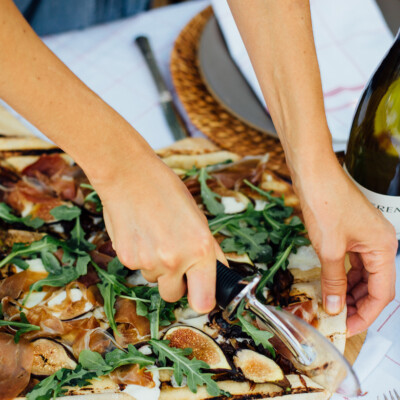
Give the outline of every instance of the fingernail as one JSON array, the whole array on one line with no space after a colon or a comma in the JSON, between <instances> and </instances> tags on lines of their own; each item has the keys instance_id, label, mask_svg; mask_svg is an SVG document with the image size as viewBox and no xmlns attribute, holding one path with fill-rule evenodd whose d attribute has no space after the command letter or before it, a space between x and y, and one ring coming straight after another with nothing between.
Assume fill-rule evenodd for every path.
<instances>
[{"instance_id":1,"label":"fingernail","mask_svg":"<svg viewBox=\"0 0 400 400\"><path fill-rule=\"evenodd\" d=\"M325 307L328 314L336 314L340 313L341 309L341 297L337 295L327 295L325 301Z\"/></svg>"},{"instance_id":2,"label":"fingernail","mask_svg":"<svg viewBox=\"0 0 400 400\"><path fill-rule=\"evenodd\" d=\"M212 298L208 296L204 296L204 294L202 293L195 293L191 298L191 305L194 310L200 313L206 313L211 311L215 306L215 300Z\"/></svg>"}]
</instances>

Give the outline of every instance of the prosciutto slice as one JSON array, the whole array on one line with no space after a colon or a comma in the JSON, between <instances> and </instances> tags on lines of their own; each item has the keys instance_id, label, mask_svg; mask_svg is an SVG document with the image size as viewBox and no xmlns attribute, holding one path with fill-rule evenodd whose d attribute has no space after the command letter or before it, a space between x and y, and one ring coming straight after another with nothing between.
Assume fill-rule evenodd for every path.
<instances>
[{"instance_id":1,"label":"prosciutto slice","mask_svg":"<svg viewBox=\"0 0 400 400\"><path fill-rule=\"evenodd\" d=\"M53 221L54 217L49 213L53 208L62 205L63 203L61 199L56 197L45 191L45 189L39 186L35 186L24 181L20 181L14 186L13 190L7 193L5 199L7 204L20 213L28 213L34 217L39 217L46 221Z\"/></svg>"},{"instance_id":2,"label":"prosciutto slice","mask_svg":"<svg viewBox=\"0 0 400 400\"><path fill-rule=\"evenodd\" d=\"M17 343L14 342L14 336L0 332L0 400L6 400L13 399L19 395L28 385L30 378L33 359L33 349L30 343L22 339Z\"/></svg>"},{"instance_id":3,"label":"prosciutto slice","mask_svg":"<svg viewBox=\"0 0 400 400\"><path fill-rule=\"evenodd\" d=\"M111 379L116 383L120 385L130 385L130 384L143 386L144 387L151 388L155 387L155 383L153 380L152 374L144 369L145 368L139 369L139 365L135 364L133 365L129 365L123 366L118 368L110 374Z\"/></svg>"},{"instance_id":4,"label":"prosciutto slice","mask_svg":"<svg viewBox=\"0 0 400 400\"><path fill-rule=\"evenodd\" d=\"M120 334L115 337L120 346L125 347L129 344L135 344L149 338L150 332L150 325L149 320L145 317L137 315L136 310L136 303L130 299L118 298L115 307L116 311L115 320L118 324L118 330Z\"/></svg>"},{"instance_id":5,"label":"prosciutto slice","mask_svg":"<svg viewBox=\"0 0 400 400\"><path fill-rule=\"evenodd\" d=\"M290 312L296 316L302 319L306 322L315 327L317 327L318 323L318 316L317 314L318 310L318 306L316 301L310 299L310 300L292 304L284 308L285 310Z\"/></svg>"},{"instance_id":6,"label":"prosciutto slice","mask_svg":"<svg viewBox=\"0 0 400 400\"><path fill-rule=\"evenodd\" d=\"M47 273L34 272L27 270L18 273L10 276L0 282L0 299L7 297L14 299L18 299L22 293L27 292L29 288L33 283L46 277Z\"/></svg>"},{"instance_id":7,"label":"prosciutto slice","mask_svg":"<svg viewBox=\"0 0 400 400\"><path fill-rule=\"evenodd\" d=\"M58 154L53 154L49 155L43 155L34 163L28 166L22 171L22 175L30 178L34 178L41 182L51 189L64 200L73 200L77 194L76 186L73 177L79 173L79 168L75 166L71 166Z\"/></svg>"}]
</instances>

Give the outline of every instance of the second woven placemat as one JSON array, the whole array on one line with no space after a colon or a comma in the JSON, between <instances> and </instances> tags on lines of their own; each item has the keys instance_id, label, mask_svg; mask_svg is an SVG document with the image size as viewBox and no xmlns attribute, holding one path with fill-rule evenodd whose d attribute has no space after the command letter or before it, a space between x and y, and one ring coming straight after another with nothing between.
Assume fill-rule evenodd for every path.
<instances>
[{"instance_id":1,"label":"second woven placemat","mask_svg":"<svg viewBox=\"0 0 400 400\"><path fill-rule=\"evenodd\" d=\"M202 31L212 14L212 8L208 7L192 19L181 32L176 41L172 52L170 65L173 82L177 93L192 123L202 132L220 147L242 155L256 155L270 153L269 167L284 176L290 176L286 165L282 146L278 140L250 127L230 113L212 96L203 81L199 70L197 52Z\"/></svg>"}]
</instances>

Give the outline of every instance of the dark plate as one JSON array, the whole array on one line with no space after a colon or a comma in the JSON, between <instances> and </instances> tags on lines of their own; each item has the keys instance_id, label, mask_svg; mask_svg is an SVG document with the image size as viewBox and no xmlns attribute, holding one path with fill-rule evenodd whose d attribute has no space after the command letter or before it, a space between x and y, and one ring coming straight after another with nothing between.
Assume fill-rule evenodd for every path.
<instances>
[{"instance_id":1,"label":"dark plate","mask_svg":"<svg viewBox=\"0 0 400 400\"><path fill-rule=\"evenodd\" d=\"M276 132L271 119L230 56L223 37L215 17L213 16L205 27L200 40L199 50L198 54L200 70L204 81L210 91L213 95L227 110L250 126L261 131L271 135L276 136ZM400 0L376 0L391 30L395 34L400 26Z\"/></svg>"},{"instance_id":2,"label":"dark plate","mask_svg":"<svg viewBox=\"0 0 400 400\"><path fill-rule=\"evenodd\" d=\"M277 136L274 126L271 119L230 56L223 37L215 17L213 16L204 28L200 41L198 56L200 69L205 84L213 95L227 110L247 124L256 129L271 135Z\"/></svg>"}]
</instances>

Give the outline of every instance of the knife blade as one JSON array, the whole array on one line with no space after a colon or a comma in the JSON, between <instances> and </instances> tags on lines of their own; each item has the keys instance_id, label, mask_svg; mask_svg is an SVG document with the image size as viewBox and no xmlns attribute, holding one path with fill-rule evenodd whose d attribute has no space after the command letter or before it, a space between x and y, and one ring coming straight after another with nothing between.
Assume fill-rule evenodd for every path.
<instances>
[{"instance_id":1,"label":"knife blade","mask_svg":"<svg viewBox=\"0 0 400 400\"><path fill-rule=\"evenodd\" d=\"M294 315L278 308L261 303L256 296L256 290L262 275L255 275L248 278L244 278L236 272L217 261L217 285L216 296L218 305L224 309L224 317L229 320L234 319L239 305L244 301L244 307L256 315L259 326L273 334L273 346L283 355L291 361L296 368L332 393L337 391L348 396L355 396L361 393L359 380L351 366L338 349L313 327Z\"/></svg>"},{"instance_id":2,"label":"knife blade","mask_svg":"<svg viewBox=\"0 0 400 400\"><path fill-rule=\"evenodd\" d=\"M164 115L175 140L179 140L190 136L190 135L180 115L173 102L173 97L166 84L162 76L158 66L148 38L144 36L138 36L135 40L147 64L155 82L159 95L160 102L163 110Z\"/></svg>"}]
</instances>

